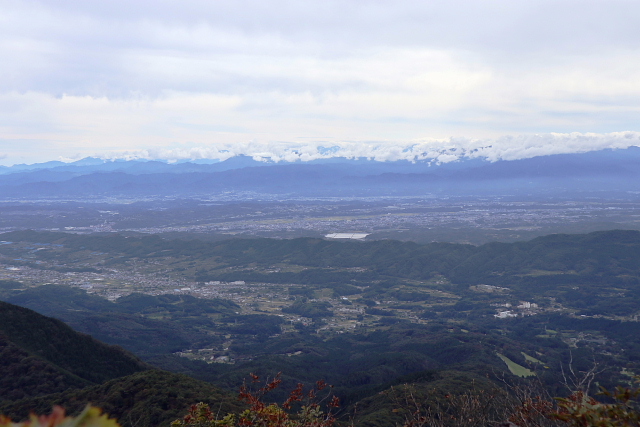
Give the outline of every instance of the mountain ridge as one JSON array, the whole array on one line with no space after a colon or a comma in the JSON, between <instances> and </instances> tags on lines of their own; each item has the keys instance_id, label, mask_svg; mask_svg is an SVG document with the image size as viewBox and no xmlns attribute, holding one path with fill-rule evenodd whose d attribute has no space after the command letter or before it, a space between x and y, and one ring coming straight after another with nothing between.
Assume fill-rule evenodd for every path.
<instances>
[{"instance_id":1,"label":"mountain ridge","mask_svg":"<svg viewBox=\"0 0 640 427\"><path fill-rule=\"evenodd\" d=\"M331 161L293 162L260 162L243 155L213 164L198 164L187 162L171 164L155 161L133 161L107 162L96 165L75 165L43 164L43 168L25 170L18 168L16 173L0 173L0 197L13 198L46 197L97 197L114 196L137 197L204 197L215 194L252 192L300 197L311 196L380 196L389 195L460 194L477 195L515 193L532 193L545 195L597 192L601 193L639 191L637 183L640 178L640 147L631 147L624 150L603 150L595 152L543 156L519 160L489 162L484 160L473 159L441 164L402 161L390 162L356 159L335 159Z\"/></svg>"},{"instance_id":2,"label":"mountain ridge","mask_svg":"<svg viewBox=\"0 0 640 427\"><path fill-rule=\"evenodd\" d=\"M39 394L46 392L57 391L97 384L118 377L149 369L147 365L131 354L119 347L104 344L87 335L78 333L59 320L44 316L26 308L0 301L0 351L2 355L2 377L0 399L15 395L17 391Z\"/></svg>"}]
</instances>

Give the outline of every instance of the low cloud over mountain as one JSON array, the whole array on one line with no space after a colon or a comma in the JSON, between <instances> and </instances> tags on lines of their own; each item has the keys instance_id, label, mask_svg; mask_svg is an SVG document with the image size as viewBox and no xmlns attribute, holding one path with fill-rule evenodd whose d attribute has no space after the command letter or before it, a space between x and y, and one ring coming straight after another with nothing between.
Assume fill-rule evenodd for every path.
<instances>
[{"instance_id":1,"label":"low cloud over mountain","mask_svg":"<svg viewBox=\"0 0 640 427\"><path fill-rule=\"evenodd\" d=\"M640 132L629 131L603 134L591 133L557 133L511 136L492 139L451 138L445 139L426 139L404 144L397 144L389 142L343 142L328 147L321 144L293 145L289 143L260 143L254 142L240 143L211 147L203 147L122 151L105 154L96 154L96 157L112 160L161 160L173 162L178 161L224 160L241 155L248 156L258 161L289 162L336 158L359 159L366 159L384 162L390 162L399 160L432 162L437 164L469 159L483 159L493 162L501 160L515 160L559 154L582 153L606 149L623 149L633 146L640 146Z\"/></svg>"}]
</instances>

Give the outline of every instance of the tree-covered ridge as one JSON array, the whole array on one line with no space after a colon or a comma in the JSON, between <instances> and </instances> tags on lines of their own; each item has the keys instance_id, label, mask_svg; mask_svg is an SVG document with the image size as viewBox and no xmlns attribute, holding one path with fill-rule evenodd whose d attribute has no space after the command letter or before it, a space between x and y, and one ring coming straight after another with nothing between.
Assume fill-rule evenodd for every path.
<instances>
[{"instance_id":1,"label":"tree-covered ridge","mask_svg":"<svg viewBox=\"0 0 640 427\"><path fill-rule=\"evenodd\" d=\"M135 257L190 257L194 259L216 259L221 266L242 265L247 263L270 264L283 262L317 268L332 267L352 268L361 267L379 274L411 278L427 278L436 273L445 275L455 281L476 282L502 275L526 274L536 270L555 271L589 277L629 275L640 274L640 265L636 262L640 256L640 231L614 230L578 235L559 234L540 237L527 242L505 243L491 243L479 246L443 243L421 245L410 242L389 241L355 242L302 238L286 240L274 239L235 239L218 242L207 242L195 240L165 240L158 236L130 237L119 235L104 235L100 236L45 232L23 231L1 234L0 238L11 241L23 241L61 244L71 250L85 249Z\"/></svg>"},{"instance_id":2,"label":"tree-covered ridge","mask_svg":"<svg viewBox=\"0 0 640 427\"><path fill-rule=\"evenodd\" d=\"M26 351L10 341L0 334L0 402L19 399L64 391L71 388L80 388L88 386L92 383L73 374Z\"/></svg>"},{"instance_id":3,"label":"tree-covered ridge","mask_svg":"<svg viewBox=\"0 0 640 427\"><path fill-rule=\"evenodd\" d=\"M7 302L22 306L26 306L42 314L53 316L59 316L66 312L109 312L113 313L142 314L157 312L187 312L195 314L207 313L234 314L240 307L231 301L217 298L207 299L202 299L187 295L151 295L135 292L118 299L112 302L96 295L89 294L82 290L62 285L47 284L36 288L25 289L18 292L6 293Z\"/></svg>"},{"instance_id":4,"label":"tree-covered ridge","mask_svg":"<svg viewBox=\"0 0 640 427\"><path fill-rule=\"evenodd\" d=\"M63 406L72 415L78 415L89 403L98 406L117 419L123 427L168 427L172 421L181 416L192 403L204 402L222 413L239 411L243 408L231 395L210 384L181 375L157 370L148 370L90 387L32 398L27 398L11 402L0 402L0 413L17 420L27 418L31 411L40 414L48 413L53 405Z\"/></svg>"},{"instance_id":5,"label":"tree-covered ridge","mask_svg":"<svg viewBox=\"0 0 640 427\"><path fill-rule=\"evenodd\" d=\"M207 315L234 316L239 307L231 301L218 299L201 299L186 295L160 295L156 296L134 293L112 302L96 295L88 294L83 290L62 285L49 284L26 289L19 292L11 292L0 298L10 303L26 307L48 316L53 316L64 321L76 330L102 341L121 346L142 357L159 354L173 353L187 348L207 346L220 340L201 329L215 327ZM163 314L162 318L157 318L158 313Z\"/></svg>"},{"instance_id":6,"label":"tree-covered ridge","mask_svg":"<svg viewBox=\"0 0 640 427\"><path fill-rule=\"evenodd\" d=\"M90 403L98 405L120 420L124 426L166 426L181 415L190 404L200 401L208 403L226 412L235 411L241 408L231 397L213 385L184 376L163 371L154 370L131 354L118 347L102 343L89 336L75 331L59 320L44 316L31 310L0 301L0 413L15 419L25 419L31 411L41 414L47 413L54 404L61 404L72 414L78 414Z\"/></svg>"},{"instance_id":7,"label":"tree-covered ridge","mask_svg":"<svg viewBox=\"0 0 640 427\"><path fill-rule=\"evenodd\" d=\"M78 333L61 321L41 315L31 310L4 302L0 302L0 334L7 345L12 344L18 347L23 351L49 364L73 377L95 384L114 378L131 374L149 368L134 356L121 348L104 344L87 335Z\"/></svg>"},{"instance_id":8,"label":"tree-covered ridge","mask_svg":"<svg viewBox=\"0 0 640 427\"><path fill-rule=\"evenodd\" d=\"M341 402L326 382L320 379L307 391L303 384L298 384L282 403L271 401L267 395L279 387L282 381L279 374L265 382L262 387L256 386L261 377L251 373L249 385L246 380L240 388L239 397L248 407L242 411L222 412L222 401L215 412L211 404L203 401L191 405L186 415L173 421L170 427L332 427L341 420L352 426L380 427L392 425L406 427L470 427L494 425L504 427L633 427L640 424L640 388L619 386L612 390L601 387L597 399L587 393L582 382L574 383L570 394L564 398L554 398L534 385L514 384L498 387L481 378L462 377L453 371L441 387L433 387L437 381L423 384L419 381L390 388L371 399L364 399L361 406L348 415L341 413ZM120 415L120 423L89 403L77 416L66 416L64 408L56 405L50 415L30 415L29 420L15 424L5 415L0 415L0 427L104 427L165 425L166 414L155 418L144 405L141 414L135 406ZM144 404L154 403L142 398Z\"/></svg>"}]
</instances>

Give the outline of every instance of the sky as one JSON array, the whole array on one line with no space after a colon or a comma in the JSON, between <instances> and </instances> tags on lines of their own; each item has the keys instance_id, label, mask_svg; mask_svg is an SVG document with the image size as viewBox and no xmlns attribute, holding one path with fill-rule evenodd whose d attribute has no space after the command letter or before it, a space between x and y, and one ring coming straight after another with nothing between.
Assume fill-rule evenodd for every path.
<instances>
[{"instance_id":1,"label":"sky","mask_svg":"<svg viewBox=\"0 0 640 427\"><path fill-rule=\"evenodd\" d=\"M50 160L74 160L84 157L177 159L224 158L238 154L289 160L336 156L368 157L380 160L435 158L447 162L463 153L495 160L640 145L640 1L609 0L432 0L408 1L162 0L46 0L0 0L0 164L32 163Z\"/></svg>"}]
</instances>

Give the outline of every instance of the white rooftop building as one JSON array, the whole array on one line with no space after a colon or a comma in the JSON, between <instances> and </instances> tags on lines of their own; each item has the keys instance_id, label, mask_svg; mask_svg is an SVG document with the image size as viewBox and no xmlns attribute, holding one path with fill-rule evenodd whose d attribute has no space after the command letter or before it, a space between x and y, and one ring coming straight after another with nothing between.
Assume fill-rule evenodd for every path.
<instances>
[{"instance_id":1,"label":"white rooftop building","mask_svg":"<svg viewBox=\"0 0 640 427\"><path fill-rule=\"evenodd\" d=\"M338 239L353 239L360 240L365 238L370 234L366 233L333 233L325 235L325 238Z\"/></svg>"}]
</instances>

